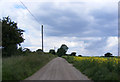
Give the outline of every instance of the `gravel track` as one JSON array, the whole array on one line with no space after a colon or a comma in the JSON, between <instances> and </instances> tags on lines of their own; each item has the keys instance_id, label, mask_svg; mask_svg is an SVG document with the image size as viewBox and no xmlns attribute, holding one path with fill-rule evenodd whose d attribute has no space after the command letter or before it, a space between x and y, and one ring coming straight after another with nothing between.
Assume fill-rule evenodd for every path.
<instances>
[{"instance_id":1,"label":"gravel track","mask_svg":"<svg viewBox=\"0 0 120 82\"><path fill-rule=\"evenodd\" d=\"M73 64L69 64L65 59L58 57L54 59L49 62L48 64L41 68L41 69L31 76L25 79L26 80L91 80L86 76L84 75L74 67L71 65Z\"/></svg>"}]
</instances>

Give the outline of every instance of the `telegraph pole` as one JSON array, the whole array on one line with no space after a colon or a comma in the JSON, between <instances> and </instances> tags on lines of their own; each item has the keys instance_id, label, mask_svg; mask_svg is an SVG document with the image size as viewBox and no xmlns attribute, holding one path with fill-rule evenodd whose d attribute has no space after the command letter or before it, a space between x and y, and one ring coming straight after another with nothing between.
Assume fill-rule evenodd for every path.
<instances>
[{"instance_id":1,"label":"telegraph pole","mask_svg":"<svg viewBox=\"0 0 120 82\"><path fill-rule=\"evenodd\" d=\"M56 50L56 47L54 45L54 50Z\"/></svg>"},{"instance_id":2,"label":"telegraph pole","mask_svg":"<svg viewBox=\"0 0 120 82\"><path fill-rule=\"evenodd\" d=\"M42 39L42 50L44 53L43 44L43 24L41 27Z\"/></svg>"}]
</instances>

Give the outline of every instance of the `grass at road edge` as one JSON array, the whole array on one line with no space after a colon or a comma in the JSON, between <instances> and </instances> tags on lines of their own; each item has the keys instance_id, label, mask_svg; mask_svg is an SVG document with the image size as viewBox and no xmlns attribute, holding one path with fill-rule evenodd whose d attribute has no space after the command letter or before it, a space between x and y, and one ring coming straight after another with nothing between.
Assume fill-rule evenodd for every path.
<instances>
[{"instance_id":1,"label":"grass at road edge","mask_svg":"<svg viewBox=\"0 0 120 82\"><path fill-rule=\"evenodd\" d=\"M55 56L51 54L41 54L43 55L35 53L30 53L29 55L25 56L15 56L1 59L3 60L2 65L2 80L23 80L28 77L30 76L41 68L45 65L51 60L54 58L55 58Z\"/></svg>"},{"instance_id":2,"label":"grass at road edge","mask_svg":"<svg viewBox=\"0 0 120 82\"><path fill-rule=\"evenodd\" d=\"M109 62L109 57L108 60L107 59L106 63L98 63L95 61L95 57L92 58L88 57L83 57L79 58L78 56L79 60L73 59L78 57L70 56L63 56L63 58L64 58L70 63L84 74L87 76L89 76L87 77L91 79L95 82L100 82L101 80L105 82L106 80L108 80L106 81L111 80L110 82L117 82L115 81L120 82L119 77L119 73L117 72L119 72L118 68L118 64L115 65L115 64L110 61ZM99 61L99 58L98 59ZM112 61L112 58L111 59Z\"/></svg>"}]
</instances>

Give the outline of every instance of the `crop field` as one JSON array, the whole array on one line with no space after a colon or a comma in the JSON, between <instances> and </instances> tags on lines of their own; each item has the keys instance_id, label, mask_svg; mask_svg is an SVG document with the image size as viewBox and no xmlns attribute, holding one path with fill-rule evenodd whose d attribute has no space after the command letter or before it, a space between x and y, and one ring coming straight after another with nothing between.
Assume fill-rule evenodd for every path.
<instances>
[{"instance_id":1,"label":"crop field","mask_svg":"<svg viewBox=\"0 0 120 82\"><path fill-rule=\"evenodd\" d=\"M120 65L119 63L120 59L115 57L85 57L69 56L63 56L63 58L65 58L68 62L73 64L73 66L74 66L84 74L90 78L90 79L95 80L119 80L120 74Z\"/></svg>"}]
</instances>

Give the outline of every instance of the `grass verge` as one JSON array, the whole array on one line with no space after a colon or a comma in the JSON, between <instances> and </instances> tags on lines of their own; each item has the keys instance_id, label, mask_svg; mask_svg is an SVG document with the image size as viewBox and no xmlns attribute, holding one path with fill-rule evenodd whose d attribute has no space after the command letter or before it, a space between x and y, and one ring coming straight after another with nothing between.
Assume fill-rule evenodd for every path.
<instances>
[{"instance_id":1,"label":"grass verge","mask_svg":"<svg viewBox=\"0 0 120 82\"><path fill-rule=\"evenodd\" d=\"M51 60L54 58L55 58L55 56L51 54L41 54L43 55L36 53L30 53L29 55L25 56L14 56L6 58L1 59L3 60L2 63L2 80L23 80L28 77L30 76L37 71Z\"/></svg>"},{"instance_id":2,"label":"grass verge","mask_svg":"<svg viewBox=\"0 0 120 82\"><path fill-rule=\"evenodd\" d=\"M111 80L111 82L120 82L119 73L120 75L120 65L119 65L117 60L119 59L115 58L109 58L93 57L81 57L67 56L63 56L63 58L65 58L68 62L73 64L73 66L74 66L84 74L94 81L97 82L101 81L102 79L102 81Z\"/></svg>"}]
</instances>

